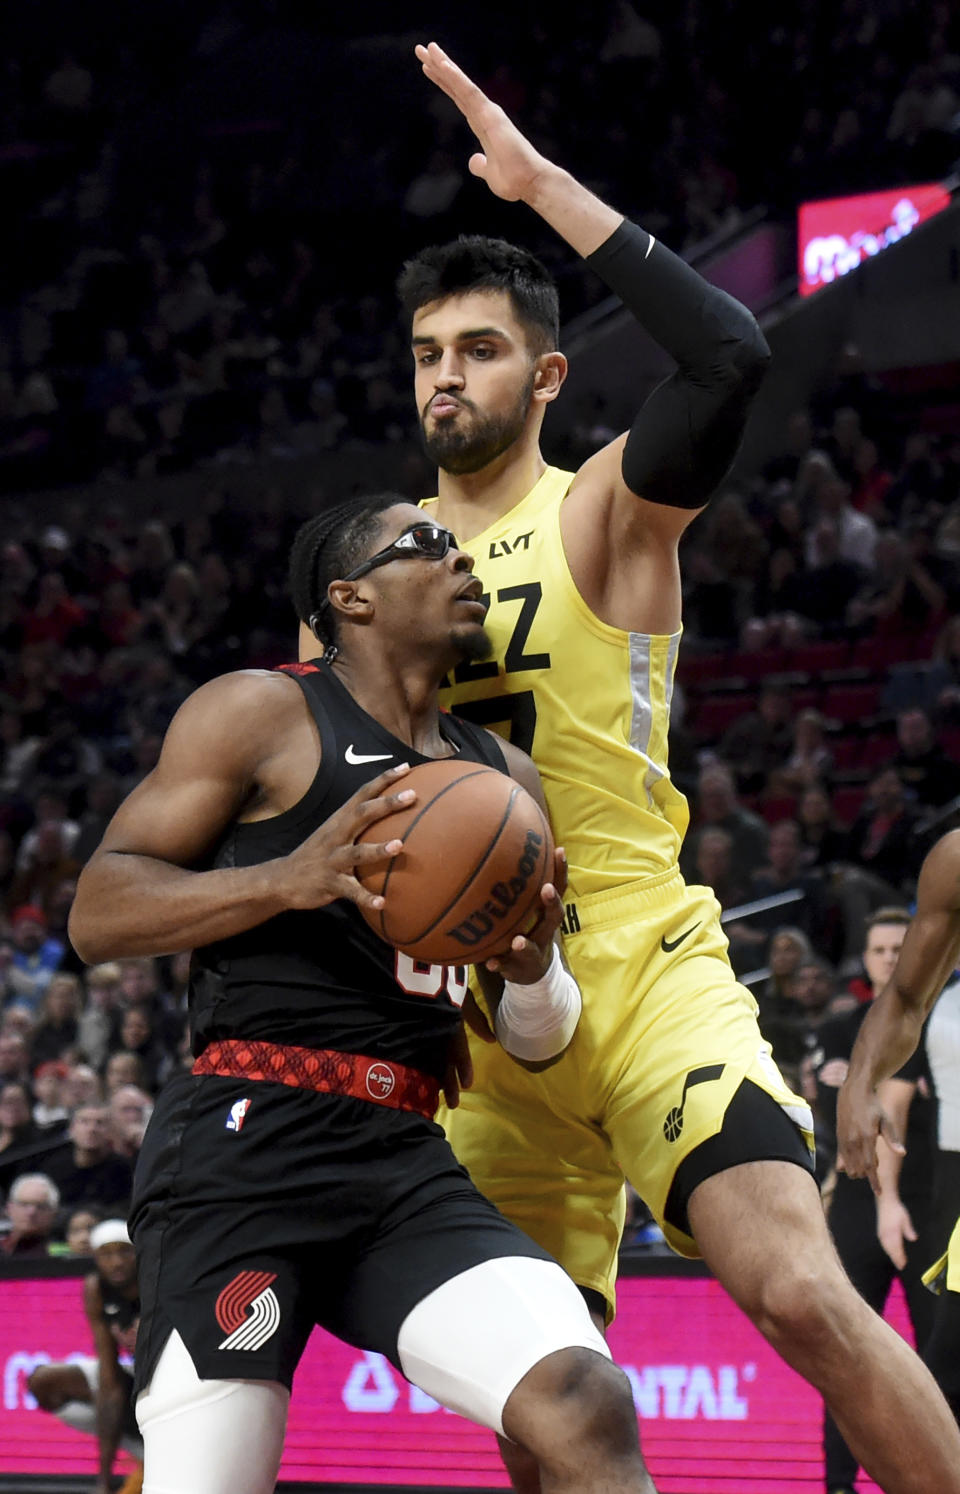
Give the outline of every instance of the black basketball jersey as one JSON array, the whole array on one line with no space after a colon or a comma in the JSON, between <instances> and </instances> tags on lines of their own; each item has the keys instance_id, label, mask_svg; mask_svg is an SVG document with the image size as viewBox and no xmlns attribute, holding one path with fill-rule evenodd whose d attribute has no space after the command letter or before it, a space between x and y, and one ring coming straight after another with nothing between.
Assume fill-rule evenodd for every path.
<instances>
[{"instance_id":1,"label":"black basketball jersey","mask_svg":"<svg viewBox=\"0 0 960 1494\"><path fill-rule=\"evenodd\" d=\"M382 1057L442 1078L450 1039L466 989L466 969L425 965L397 952L373 933L352 901L339 900L318 910L284 912L245 932L195 950L191 966L190 1009L195 1056L214 1040L245 1038ZM300 684L321 738L321 762L312 784L298 804L268 820L232 825L212 854L211 867L249 866L289 854L365 783L393 764L428 762L362 710L328 664L321 661L280 667ZM508 771L496 739L472 723L443 713L440 733L461 758Z\"/></svg>"}]
</instances>

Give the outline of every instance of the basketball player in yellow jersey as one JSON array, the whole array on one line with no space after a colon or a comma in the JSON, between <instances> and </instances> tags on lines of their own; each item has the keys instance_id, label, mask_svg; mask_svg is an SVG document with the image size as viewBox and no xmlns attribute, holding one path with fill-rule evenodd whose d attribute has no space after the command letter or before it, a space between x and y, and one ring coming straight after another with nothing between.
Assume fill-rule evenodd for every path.
<instances>
[{"instance_id":1,"label":"basketball player in yellow jersey","mask_svg":"<svg viewBox=\"0 0 960 1494\"><path fill-rule=\"evenodd\" d=\"M611 1316L625 1174L653 1209L674 1247L701 1256L773 1345L822 1392L857 1459L890 1494L960 1494L960 1437L933 1381L911 1350L863 1303L842 1272L827 1234L809 1162L809 1111L783 1084L757 1027L755 1002L733 976L710 890L684 887L676 862L688 814L666 765L669 703L681 626L678 540L731 463L769 353L751 315L542 156L438 47L416 49L425 73L459 107L482 147L469 166L499 197L526 202L594 267L678 364L678 372L648 398L630 431L569 475L547 467L538 448L542 417L563 383L556 289L534 257L499 240L469 239L421 254L404 269L399 291L412 320L416 399L426 443L440 470L435 513L473 554L490 601L487 623L496 657L456 671L446 702L526 746L538 763L556 832L570 863L565 950L584 997L579 1029L563 1058L538 1075L517 1069L479 1042L472 1044L477 1081L448 1120L450 1139L480 1188L562 1262L600 1314ZM516 1487L536 1488L534 1467L503 1448Z\"/></svg>"}]
</instances>

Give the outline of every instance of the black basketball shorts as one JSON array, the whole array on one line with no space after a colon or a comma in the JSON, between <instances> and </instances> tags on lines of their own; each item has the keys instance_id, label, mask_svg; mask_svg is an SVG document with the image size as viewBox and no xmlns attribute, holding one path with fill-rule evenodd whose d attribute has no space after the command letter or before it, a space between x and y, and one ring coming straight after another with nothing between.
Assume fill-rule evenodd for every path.
<instances>
[{"instance_id":1,"label":"black basketball shorts","mask_svg":"<svg viewBox=\"0 0 960 1494\"><path fill-rule=\"evenodd\" d=\"M509 1255L552 1260L480 1194L456 1160L439 1126L418 1114L387 1109L365 1101L269 1083L181 1074L165 1086L150 1122L137 1168L130 1224L138 1255L142 1312L136 1355L136 1390L144 1389L172 1328L180 1333L201 1379L263 1379L290 1385L311 1330L317 1324L356 1347L385 1354L398 1368L397 1337L407 1313L436 1288L479 1263Z\"/></svg>"}]
</instances>

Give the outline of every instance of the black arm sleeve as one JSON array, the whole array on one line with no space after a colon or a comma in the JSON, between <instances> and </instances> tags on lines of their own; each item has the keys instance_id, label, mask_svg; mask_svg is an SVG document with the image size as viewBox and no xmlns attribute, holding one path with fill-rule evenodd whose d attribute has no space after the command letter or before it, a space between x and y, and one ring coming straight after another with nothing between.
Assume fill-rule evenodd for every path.
<instances>
[{"instance_id":1,"label":"black arm sleeve","mask_svg":"<svg viewBox=\"0 0 960 1494\"><path fill-rule=\"evenodd\" d=\"M649 394L629 432L622 463L623 478L629 488L648 501L686 509L701 507L721 482L739 447L751 401L769 364L770 350L752 314L732 297L708 283L686 263L636 225L625 221L587 260L654 339L678 363L677 371Z\"/></svg>"}]
</instances>

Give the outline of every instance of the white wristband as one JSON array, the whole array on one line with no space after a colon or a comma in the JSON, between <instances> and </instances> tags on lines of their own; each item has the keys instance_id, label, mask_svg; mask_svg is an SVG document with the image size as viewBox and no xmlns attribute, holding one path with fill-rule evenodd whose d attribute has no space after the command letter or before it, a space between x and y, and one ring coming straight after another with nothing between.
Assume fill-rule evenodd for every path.
<instances>
[{"instance_id":1,"label":"white wristband","mask_svg":"<svg viewBox=\"0 0 960 1494\"><path fill-rule=\"evenodd\" d=\"M572 1039L582 1008L581 993L575 980L562 964L558 951L554 945L551 962L545 975L536 983L520 985L507 981L495 1017L495 1031L501 1046L514 1057L535 1062L551 1058L562 1052Z\"/></svg>"}]
</instances>

